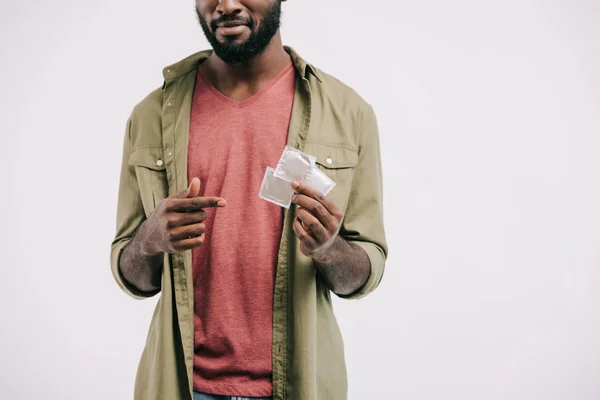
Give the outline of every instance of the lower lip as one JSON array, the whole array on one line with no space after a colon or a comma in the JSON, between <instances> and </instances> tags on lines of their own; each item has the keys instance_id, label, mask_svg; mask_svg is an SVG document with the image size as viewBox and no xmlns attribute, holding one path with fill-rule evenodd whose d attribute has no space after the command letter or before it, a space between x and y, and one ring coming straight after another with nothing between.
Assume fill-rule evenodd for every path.
<instances>
[{"instance_id":1,"label":"lower lip","mask_svg":"<svg viewBox=\"0 0 600 400\"><path fill-rule=\"evenodd\" d=\"M224 26L218 27L218 31L221 35L226 36L233 36L240 35L246 29L246 25L238 25L236 26L226 27Z\"/></svg>"}]
</instances>

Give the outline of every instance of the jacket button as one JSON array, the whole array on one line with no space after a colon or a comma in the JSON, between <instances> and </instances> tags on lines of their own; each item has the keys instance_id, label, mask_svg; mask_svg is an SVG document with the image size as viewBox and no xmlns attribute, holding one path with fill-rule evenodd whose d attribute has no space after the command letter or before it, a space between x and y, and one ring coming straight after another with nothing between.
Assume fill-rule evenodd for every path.
<instances>
[{"instance_id":1,"label":"jacket button","mask_svg":"<svg viewBox=\"0 0 600 400\"><path fill-rule=\"evenodd\" d=\"M160 167L161 166L163 165L163 161L159 159L159 160L156 161L156 165Z\"/></svg>"},{"instance_id":2,"label":"jacket button","mask_svg":"<svg viewBox=\"0 0 600 400\"><path fill-rule=\"evenodd\" d=\"M332 164L333 162L333 161L329 156L326 160L327 164Z\"/></svg>"}]
</instances>

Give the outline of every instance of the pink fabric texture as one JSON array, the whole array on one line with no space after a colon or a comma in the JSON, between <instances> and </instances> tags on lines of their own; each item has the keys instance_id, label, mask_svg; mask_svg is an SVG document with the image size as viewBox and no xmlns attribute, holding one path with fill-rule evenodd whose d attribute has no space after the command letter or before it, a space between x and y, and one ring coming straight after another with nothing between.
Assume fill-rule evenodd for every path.
<instances>
[{"instance_id":1,"label":"pink fabric texture","mask_svg":"<svg viewBox=\"0 0 600 400\"><path fill-rule=\"evenodd\" d=\"M275 271L282 227L282 208L258 198L258 193L267 166L275 167L286 143L294 93L295 71L291 63L262 89L247 100L239 102L227 97L216 89L204 76L200 68L192 102L189 139L188 164L188 180L197 177L201 180L201 196L221 196L228 202L224 209L207 209L205 245L192 250L194 294L194 390L207 393L235 396L268 396L272 394L271 376L272 314Z\"/></svg>"}]
</instances>

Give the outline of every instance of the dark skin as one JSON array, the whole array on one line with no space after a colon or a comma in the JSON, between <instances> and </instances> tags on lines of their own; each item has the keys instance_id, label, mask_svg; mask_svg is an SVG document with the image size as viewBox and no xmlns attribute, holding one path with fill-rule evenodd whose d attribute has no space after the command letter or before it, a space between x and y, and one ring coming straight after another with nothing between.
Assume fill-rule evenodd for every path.
<instances>
[{"instance_id":1,"label":"dark skin","mask_svg":"<svg viewBox=\"0 0 600 400\"><path fill-rule=\"evenodd\" d=\"M147 220L143 222L136 234L122 252L119 265L124 278L142 292L151 292L160 288L161 282L163 253L170 253L181 252L201 246L204 242L205 232L206 208L213 207L226 207L226 201L219 197L199 197L200 183L199 178L193 178L188 189L184 192L173 195L160 201L153 212Z\"/></svg>"},{"instance_id":2,"label":"dark skin","mask_svg":"<svg viewBox=\"0 0 600 400\"><path fill-rule=\"evenodd\" d=\"M226 207L225 199L217 197L199 197L200 183L199 178L193 178L187 190L159 202L150 216L140 227L121 255L119 266L125 280L142 292L152 292L160 289L164 253L182 252L203 245L205 236L206 207ZM293 201L297 206L297 217L292 225L300 243L300 250L307 256L313 258L315 266L325 283L336 293L342 295L349 294L360 288L366 281L370 273L370 262L363 249L346 241L338 234L343 215L339 208L320 194L303 184L292 185L296 192ZM279 29L262 53L247 61L235 64L226 63L213 53L201 66L206 76L219 91L237 101L242 101L254 95L282 70L291 60L283 46ZM195 0L198 11L208 23L224 14L253 19L255 26L259 28L263 16L272 4L271 0ZM217 28L216 36L219 41L235 41L242 44L252 33L248 26L230 27Z\"/></svg>"},{"instance_id":3,"label":"dark skin","mask_svg":"<svg viewBox=\"0 0 600 400\"><path fill-rule=\"evenodd\" d=\"M235 64L228 64L221 60L214 52L201 66L209 81L222 93L237 101L242 101L250 97L271 81L290 61L290 57L283 47L280 30L278 30L262 53L247 62ZM197 9L209 24L223 14L230 15L235 15L242 19L249 18L255 20L256 30L261 25L262 17L271 5L272 1L258 0L220 0L196 0ZM217 29L216 36L219 41L233 41L239 43L246 41L252 33L248 27L240 27L241 33L233 34L222 29Z\"/></svg>"},{"instance_id":4,"label":"dark skin","mask_svg":"<svg viewBox=\"0 0 600 400\"><path fill-rule=\"evenodd\" d=\"M324 281L333 292L342 295L348 295L360 288L368 279L370 272L370 262L367 255L363 249L343 239L339 234L343 214L339 207L314 189L302 183L292 182L295 193L292 198L292 202L297 205L296 217L293 223L293 229L300 242L300 249L304 255L313 258L315 266Z\"/></svg>"}]
</instances>

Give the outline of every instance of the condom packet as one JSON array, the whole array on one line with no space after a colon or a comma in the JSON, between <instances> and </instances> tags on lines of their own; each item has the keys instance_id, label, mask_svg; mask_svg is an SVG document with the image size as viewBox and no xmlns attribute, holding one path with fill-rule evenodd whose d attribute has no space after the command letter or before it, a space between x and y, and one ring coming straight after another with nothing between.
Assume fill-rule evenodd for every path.
<instances>
[{"instance_id":1,"label":"condom packet","mask_svg":"<svg viewBox=\"0 0 600 400\"><path fill-rule=\"evenodd\" d=\"M311 173L311 169L315 166L316 158L290 146L286 145L278 163L274 171L273 175L278 178L288 182L296 180L303 183Z\"/></svg>"},{"instance_id":2,"label":"condom packet","mask_svg":"<svg viewBox=\"0 0 600 400\"><path fill-rule=\"evenodd\" d=\"M333 180L328 177L324 172L315 165L311 169L311 171L305 182L309 187L313 188L325 196L333 189L336 184Z\"/></svg>"},{"instance_id":3,"label":"condom packet","mask_svg":"<svg viewBox=\"0 0 600 400\"><path fill-rule=\"evenodd\" d=\"M285 208L289 208L291 203L291 198L294 192L294 191L289 182L279 178L274 175L274 169L270 167L267 167L258 196L260 198Z\"/></svg>"}]
</instances>

